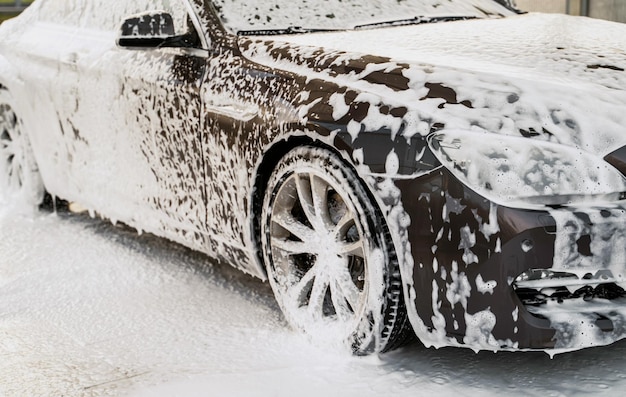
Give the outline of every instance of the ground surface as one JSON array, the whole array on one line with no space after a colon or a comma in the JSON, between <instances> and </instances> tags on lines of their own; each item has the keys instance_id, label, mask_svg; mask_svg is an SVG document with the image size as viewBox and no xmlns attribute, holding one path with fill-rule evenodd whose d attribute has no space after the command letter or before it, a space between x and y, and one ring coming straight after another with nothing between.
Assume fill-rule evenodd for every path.
<instances>
[{"instance_id":1,"label":"ground surface","mask_svg":"<svg viewBox=\"0 0 626 397\"><path fill-rule=\"evenodd\" d=\"M131 396L401 396L528 395L532 396L615 395L626 388L626 343L557 356L552 360L543 353L476 353L462 349L426 349L417 344L379 357L351 358L315 347L285 325L267 284L240 273L230 267L213 264L204 256L149 235L139 236L131 230L96 219L64 213L39 213L32 216L19 216L0 208L0 396L93 396L108 395Z\"/></svg>"}]
</instances>

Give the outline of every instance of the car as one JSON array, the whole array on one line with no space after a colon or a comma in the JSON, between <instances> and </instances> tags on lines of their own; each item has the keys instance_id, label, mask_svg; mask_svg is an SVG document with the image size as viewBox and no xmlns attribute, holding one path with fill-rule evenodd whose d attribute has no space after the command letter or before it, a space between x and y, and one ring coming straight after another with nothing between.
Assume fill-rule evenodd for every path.
<instances>
[{"instance_id":1,"label":"car","mask_svg":"<svg viewBox=\"0 0 626 397\"><path fill-rule=\"evenodd\" d=\"M614 342L626 336L625 270L626 266L626 25L571 16L521 13L508 1L484 0L327 1L139 0L131 2L108 0L37 0L19 17L0 24L0 187L10 202L37 208L45 194L82 205L89 212L180 243L269 282L288 323L322 343L347 348L357 355L386 352L416 337L427 346L460 346L478 350L545 350L551 354Z\"/></svg>"}]
</instances>

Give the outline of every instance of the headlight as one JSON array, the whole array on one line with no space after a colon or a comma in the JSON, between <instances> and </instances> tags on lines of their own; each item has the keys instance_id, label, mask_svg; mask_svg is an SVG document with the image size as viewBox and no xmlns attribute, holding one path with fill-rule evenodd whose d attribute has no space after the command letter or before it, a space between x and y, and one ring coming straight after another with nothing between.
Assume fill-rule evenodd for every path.
<instances>
[{"instance_id":1,"label":"headlight","mask_svg":"<svg viewBox=\"0 0 626 397\"><path fill-rule=\"evenodd\" d=\"M622 174L602 159L582 150L563 145L526 138L458 130L436 132L429 137L430 148L441 163L446 167L461 181L485 197L494 201L503 203L522 202L534 204L557 205L583 201L624 199L626 189L626 182Z\"/></svg>"}]
</instances>

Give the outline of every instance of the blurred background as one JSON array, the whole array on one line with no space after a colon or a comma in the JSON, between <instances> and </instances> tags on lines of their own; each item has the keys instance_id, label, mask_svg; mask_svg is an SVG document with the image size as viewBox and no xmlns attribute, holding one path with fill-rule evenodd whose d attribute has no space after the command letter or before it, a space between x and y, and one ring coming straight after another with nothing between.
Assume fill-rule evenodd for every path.
<instances>
[{"instance_id":1,"label":"blurred background","mask_svg":"<svg viewBox=\"0 0 626 397\"><path fill-rule=\"evenodd\" d=\"M573 15L580 15L626 23L626 1L622 0L523 0L516 0L517 8L527 11L533 11L557 13L563 13Z\"/></svg>"},{"instance_id":2,"label":"blurred background","mask_svg":"<svg viewBox=\"0 0 626 397\"><path fill-rule=\"evenodd\" d=\"M528 11L546 12L555 13L563 13L573 15L579 15L605 19L619 22L626 23L626 0L522 0L515 0L517 5L521 10ZM8 18L16 15L35 0L0 0L0 22Z\"/></svg>"},{"instance_id":3,"label":"blurred background","mask_svg":"<svg viewBox=\"0 0 626 397\"><path fill-rule=\"evenodd\" d=\"M5 20L16 15L20 12L34 0L0 0L0 23Z\"/></svg>"}]
</instances>

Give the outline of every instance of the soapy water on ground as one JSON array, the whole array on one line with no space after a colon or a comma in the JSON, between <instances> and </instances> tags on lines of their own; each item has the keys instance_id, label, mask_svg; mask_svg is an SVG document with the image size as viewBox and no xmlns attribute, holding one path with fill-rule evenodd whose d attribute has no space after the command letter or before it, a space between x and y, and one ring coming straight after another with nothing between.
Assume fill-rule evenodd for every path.
<instances>
[{"instance_id":1,"label":"soapy water on ground","mask_svg":"<svg viewBox=\"0 0 626 397\"><path fill-rule=\"evenodd\" d=\"M307 338L290 329L282 317L268 284L178 245L101 219L64 212L41 211L32 215L17 214L0 210L0 396L318 396L415 396L435 394L439 396L490 396L525 395L532 396L615 395L626 388L626 342L549 357L544 353L478 353L460 348L427 349L417 343L387 354L359 359L313 345Z\"/></svg>"}]
</instances>

